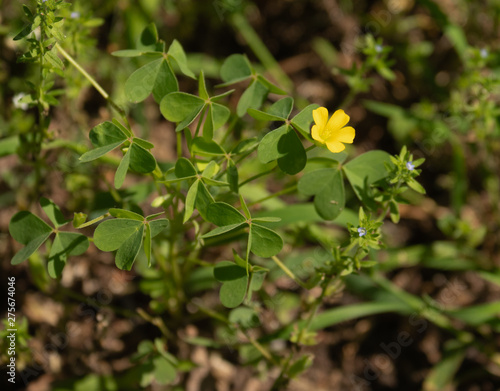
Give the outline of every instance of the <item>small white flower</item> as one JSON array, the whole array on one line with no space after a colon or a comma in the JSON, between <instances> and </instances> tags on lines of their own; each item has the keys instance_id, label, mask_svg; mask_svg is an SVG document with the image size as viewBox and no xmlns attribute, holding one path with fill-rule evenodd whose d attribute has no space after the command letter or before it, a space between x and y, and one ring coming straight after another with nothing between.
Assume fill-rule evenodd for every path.
<instances>
[{"instance_id":1,"label":"small white flower","mask_svg":"<svg viewBox=\"0 0 500 391\"><path fill-rule=\"evenodd\" d=\"M379 44L376 44L375 47L375 49L377 53L381 53L383 50L383 46Z\"/></svg>"},{"instance_id":2,"label":"small white flower","mask_svg":"<svg viewBox=\"0 0 500 391\"><path fill-rule=\"evenodd\" d=\"M80 13L76 11L75 11L71 13L70 16L72 19L76 19L80 18Z\"/></svg>"},{"instance_id":3,"label":"small white flower","mask_svg":"<svg viewBox=\"0 0 500 391\"><path fill-rule=\"evenodd\" d=\"M26 94L21 92L21 93L16 94L12 99L13 104L15 108L21 109L25 111L28 109L29 105L26 103L21 103L20 100L28 94Z\"/></svg>"},{"instance_id":4,"label":"small white flower","mask_svg":"<svg viewBox=\"0 0 500 391\"><path fill-rule=\"evenodd\" d=\"M487 49L484 48L480 50L480 55L483 59L488 57L489 53Z\"/></svg>"}]
</instances>

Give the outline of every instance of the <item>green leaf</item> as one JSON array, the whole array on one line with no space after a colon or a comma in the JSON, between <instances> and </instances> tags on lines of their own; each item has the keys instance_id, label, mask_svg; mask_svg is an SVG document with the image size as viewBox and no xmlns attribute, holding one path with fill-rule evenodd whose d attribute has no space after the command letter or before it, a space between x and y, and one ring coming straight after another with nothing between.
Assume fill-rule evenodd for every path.
<instances>
[{"instance_id":1,"label":"green leaf","mask_svg":"<svg viewBox=\"0 0 500 391\"><path fill-rule=\"evenodd\" d=\"M118 57L138 57L146 53L144 50L128 49L126 50L120 50L112 52L111 55ZM158 53L158 55L161 55L161 53Z\"/></svg>"},{"instance_id":2,"label":"green leaf","mask_svg":"<svg viewBox=\"0 0 500 391\"><path fill-rule=\"evenodd\" d=\"M47 263L48 274L53 278L59 278L66 263L68 256L75 255L79 255L85 252L89 246L88 238L82 234L69 232L58 232L55 237L52 246Z\"/></svg>"},{"instance_id":3,"label":"green leaf","mask_svg":"<svg viewBox=\"0 0 500 391\"><path fill-rule=\"evenodd\" d=\"M49 62L53 67L60 70L64 70L64 65L61 59L52 51L47 51L44 56L43 55L45 61Z\"/></svg>"},{"instance_id":4,"label":"green leaf","mask_svg":"<svg viewBox=\"0 0 500 391\"><path fill-rule=\"evenodd\" d=\"M182 46L178 41L174 39L170 46L168 51L168 55L172 57L175 61L183 74L194 79L195 77L194 73L190 70L187 64L187 58Z\"/></svg>"},{"instance_id":5,"label":"green leaf","mask_svg":"<svg viewBox=\"0 0 500 391\"><path fill-rule=\"evenodd\" d=\"M205 221L209 221L207 217L208 209L211 204L214 203L214 199L207 189L203 181L199 181L199 187L196 200L196 207L198 211L202 217Z\"/></svg>"},{"instance_id":6,"label":"green leaf","mask_svg":"<svg viewBox=\"0 0 500 391\"><path fill-rule=\"evenodd\" d=\"M210 106L210 110L212 118L213 124L213 130L216 130L220 128L226 123L230 116L230 110L226 106L216 103L211 102Z\"/></svg>"},{"instance_id":7,"label":"green leaf","mask_svg":"<svg viewBox=\"0 0 500 391\"><path fill-rule=\"evenodd\" d=\"M252 221L255 222L272 222L272 223L276 222L280 222L281 220L281 218L277 217L262 217L258 218L258 217L256 218L252 218Z\"/></svg>"},{"instance_id":8,"label":"green leaf","mask_svg":"<svg viewBox=\"0 0 500 391\"><path fill-rule=\"evenodd\" d=\"M121 123L118 119L114 118L112 119L112 123L116 125L126 136L127 137L133 137L133 134L130 129L129 129Z\"/></svg>"},{"instance_id":9,"label":"green leaf","mask_svg":"<svg viewBox=\"0 0 500 391\"><path fill-rule=\"evenodd\" d=\"M148 63L132 73L125 83L125 94L128 100L135 103L145 100L153 90L157 79L158 74L162 65L165 60L161 58Z\"/></svg>"},{"instance_id":10,"label":"green leaf","mask_svg":"<svg viewBox=\"0 0 500 391\"><path fill-rule=\"evenodd\" d=\"M241 307L235 309L231 311L228 318L230 322L235 323L245 329L256 327L260 325L259 318L257 314L254 309L246 307Z\"/></svg>"},{"instance_id":11,"label":"green leaf","mask_svg":"<svg viewBox=\"0 0 500 391\"><path fill-rule=\"evenodd\" d=\"M426 192L422 185L412 178L407 183L408 186L417 192L421 194L425 194Z\"/></svg>"},{"instance_id":12,"label":"green leaf","mask_svg":"<svg viewBox=\"0 0 500 391\"><path fill-rule=\"evenodd\" d=\"M63 215L61 211L57 205L53 201L43 197L40 200L40 204L45 213L49 218L56 228L63 226L69 222Z\"/></svg>"},{"instance_id":13,"label":"green leaf","mask_svg":"<svg viewBox=\"0 0 500 391\"><path fill-rule=\"evenodd\" d=\"M258 75L257 78L258 82L264 86L270 93L272 93L280 95L285 95L288 93L277 86L261 75Z\"/></svg>"},{"instance_id":14,"label":"green leaf","mask_svg":"<svg viewBox=\"0 0 500 391\"><path fill-rule=\"evenodd\" d=\"M242 303L246 294L248 282L248 276L246 270L229 261L222 261L217 264L214 269L214 276L218 281L223 282L223 284L219 293L221 302L225 307L232 308L236 307Z\"/></svg>"},{"instance_id":15,"label":"green leaf","mask_svg":"<svg viewBox=\"0 0 500 391\"><path fill-rule=\"evenodd\" d=\"M209 95L207 91L205 79L203 72L201 69L200 74L198 79L198 83L199 95L203 100L207 100L209 99Z\"/></svg>"},{"instance_id":16,"label":"green leaf","mask_svg":"<svg viewBox=\"0 0 500 391\"><path fill-rule=\"evenodd\" d=\"M211 231L203 235L202 238L209 238L232 232L239 230L245 226L246 226L246 223L242 222L244 223L237 223L229 225L218 227Z\"/></svg>"},{"instance_id":17,"label":"green leaf","mask_svg":"<svg viewBox=\"0 0 500 391\"><path fill-rule=\"evenodd\" d=\"M278 101L271 106L267 112L263 112L258 110L252 109L248 109L248 113L254 118L259 120L274 121L282 121L287 120L293 108L293 98L287 97Z\"/></svg>"},{"instance_id":18,"label":"green leaf","mask_svg":"<svg viewBox=\"0 0 500 391\"><path fill-rule=\"evenodd\" d=\"M106 121L94 127L90 132L89 137L94 147L101 147L114 145L113 149L118 145L122 143L127 140L127 136L118 126L111 122ZM82 158L79 159L82 160Z\"/></svg>"},{"instance_id":19,"label":"green leaf","mask_svg":"<svg viewBox=\"0 0 500 391\"><path fill-rule=\"evenodd\" d=\"M234 54L226 58L223 64L220 71L220 75L222 80L226 83L235 83L242 80L246 79L252 75L252 71L251 66L246 56L239 54Z\"/></svg>"},{"instance_id":20,"label":"green leaf","mask_svg":"<svg viewBox=\"0 0 500 391\"><path fill-rule=\"evenodd\" d=\"M163 356L156 356L152 361L154 369L154 378L158 384L163 385L171 383L175 381L177 374L176 367Z\"/></svg>"},{"instance_id":21,"label":"green leaf","mask_svg":"<svg viewBox=\"0 0 500 391\"><path fill-rule=\"evenodd\" d=\"M366 205L373 209L377 206L374 201L370 191L370 186L378 181L387 177L388 173L385 164L392 166L389 154L383 151L375 150L377 151L370 151L363 154L343 165L343 169L346 176L354 190L358 198Z\"/></svg>"},{"instance_id":22,"label":"green leaf","mask_svg":"<svg viewBox=\"0 0 500 391\"><path fill-rule=\"evenodd\" d=\"M32 24L28 24L12 39L15 41L20 40L24 38L30 34L32 30Z\"/></svg>"},{"instance_id":23,"label":"green leaf","mask_svg":"<svg viewBox=\"0 0 500 391\"><path fill-rule=\"evenodd\" d=\"M239 189L239 178L238 171L233 161L229 160L226 173L227 177L227 180L229 184L230 190L234 192L234 193L238 193Z\"/></svg>"},{"instance_id":24,"label":"green leaf","mask_svg":"<svg viewBox=\"0 0 500 391\"><path fill-rule=\"evenodd\" d=\"M292 119L291 122L292 126L302 134L302 136L311 141L313 140L310 134L310 128L312 121L313 123L312 111L316 109L320 106L316 104L311 104L305 108Z\"/></svg>"},{"instance_id":25,"label":"green leaf","mask_svg":"<svg viewBox=\"0 0 500 391\"><path fill-rule=\"evenodd\" d=\"M265 258L273 256L279 253L283 246L283 241L281 237L275 232L270 229L260 225L253 223L250 228L252 233L251 246L251 252L258 256Z\"/></svg>"},{"instance_id":26,"label":"green leaf","mask_svg":"<svg viewBox=\"0 0 500 391\"><path fill-rule=\"evenodd\" d=\"M287 152L279 149L278 146L280 139L285 136L288 131L288 125L284 125L266 134L260 142L258 149L258 156L260 161L265 164L278 159L282 157L286 156Z\"/></svg>"},{"instance_id":27,"label":"green leaf","mask_svg":"<svg viewBox=\"0 0 500 391\"><path fill-rule=\"evenodd\" d=\"M137 213L127 210L115 208L110 208L109 211L110 215L116 218L122 218L136 220L142 222L144 221L144 217L141 215Z\"/></svg>"},{"instance_id":28,"label":"green leaf","mask_svg":"<svg viewBox=\"0 0 500 391\"><path fill-rule=\"evenodd\" d=\"M283 172L292 175L296 174L304 168L307 162L307 156L304 148L293 128L287 125L284 125L279 128L267 134L261 141L258 148L258 152L259 160L263 163L268 163L274 160L278 160L278 165Z\"/></svg>"},{"instance_id":29,"label":"green leaf","mask_svg":"<svg viewBox=\"0 0 500 391\"><path fill-rule=\"evenodd\" d=\"M213 176L219 172L220 166L213 160L212 159L204 169L202 175L203 178L209 179L213 178Z\"/></svg>"},{"instance_id":30,"label":"green leaf","mask_svg":"<svg viewBox=\"0 0 500 391\"><path fill-rule=\"evenodd\" d=\"M293 104L294 102L293 98L289 97L286 97L279 100L272 105L267 112L272 115L278 117L282 119L288 119L289 116L293 108Z\"/></svg>"},{"instance_id":31,"label":"green leaf","mask_svg":"<svg viewBox=\"0 0 500 391\"><path fill-rule=\"evenodd\" d=\"M148 266L151 267L151 253L152 243L151 232L151 228L149 224L145 224L145 234L144 243L143 245L145 254L148 261Z\"/></svg>"},{"instance_id":32,"label":"green leaf","mask_svg":"<svg viewBox=\"0 0 500 391\"><path fill-rule=\"evenodd\" d=\"M247 219L250 219L251 217L251 216L250 212L242 195L240 194L239 196L241 207L243 210L244 214Z\"/></svg>"},{"instance_id":33,"label":"green leaf","mask_svg":"<svg viewBox=\"0 0 500 391\"><path fill-rule=\"evenodd\" d=\"M268 93L268 89L258 82L253 81L241 96L237 106L237 114L239 117L243 117L249 108L257 109L261 107Z\"/></svg>"},{"instance_id":34,"label":"green leaf","mask_svg":"<svg viewBox=\"0 0 500 391\"><path fill-rule=\"evenodd\" d=\"M106 251L114 251L121 247L126 242L135 234L141 230L143 225L141 221L129 219L114 219L110 220L107 220L100 224L99 224L94 233L94 243L99 250Z\"/></svg>"},{"instance_id":35,"label":"green leaf","mask_svg":"<svg viewBox=\"0 0 500 391\"><path fill-rule=\"evenodd\" d=\"M178 126L175 131L181 130L189 125L201 111L205 105L205 101L197 96L181 92L173 92L163 97L160 103L160 110L163 116L168 120L173 122L182 123L182 127Z\"/></svg>"},{"instance_id":36,"label":"green leaf","mask_svg":"<svg viewBox=\"0 0 500 391\"><path fill-rule=\"evenodd\" d=\"M170 93L178 91L179 88L177 79L168 61L163 60L160 65L152 91L154 99L158 103L160 103L163 97Z\"/></svg>"},{"instance_id":37,"label":"green leaf","mask_svg":"<svg viewBox=\"0 0 500 391\"><path fill-rule=\"evenodd\" d=\"M115 257L115 263L119 269L124 270L130 270L140 250L143 238L144 226L142 223L137 230L119 247Z\"/></svg>"},{"instance_id":38,"label":"green leaf","mask_svg":"<svg viewBox=\"0 0 500 391\"><path fill-rule=\"evenodd\" d=\"M222 202L217 202L210 204L207 210L207 216L208 220L218 226L225 226L235 224L240 224L246 222L246 218L236 209L232 206L226 203Z\"/></svg>"},{"instance_id":39,"label":"green leaf","mask_svg":"<svg viewBox=\"0 0 500 391\"><path fill-rule=\"evenodd\" d=\"M22 211L15 214L11 219L9 225L9 231L11 236L18 242L25 245L42 236L48 237L52 232L53 229L46 223L37 216L27 211Z\"/></svg>"},{"instance_id":40,"label":"green leaf","mask_svg":"<svg viewBox=\"0 0 500 391\"><path fill-rule=\"evenodd\" d=\"M239 266L232 262L228 261L220 261L214 268L214 276L217 281L222 282L234 281L242 277L247 275L246 269Z\"/></svg>"},{"instance_id":41,"label":"green leaf","mask_svg":"<svg viewBox=\"0 0 500 391\"><path fill-rule=\"evenodd\" d=\"M79 159L82 163L84 163L97 159L102 156L115 149L125 142L125 140L117 142L115 144L111 144L93 149L83 154Z\"/></svg>"},{"instance_id":42,"label":"green leaf","mask_svg":"<svg viewBox=\"0 0 500 391\"><path fill-rule=\"evenodd\" d=\"M183 157L182 157L177 160L175 167L175 175L179 178L187 178L191 177L196 176L197 172L191 161Z\"/></svg>"},{"instance_id":43,"label":"green leaf","mask_svg":"<svg viewBox=\"0 0 500 391\"><path fill-rule=\"evenodd\" d=\"M160 219L149 221L149 225L151 229L151 238L155 237L168 227L169 223L168 219Z\"/></svg>"},{"instance_id":44,"label":"green leaf","mask_svg":"<svg viewBox=\"0 0 500 391\"><path fill-rule=\"evenodd\" d=\"M139 40L139 46L145 48L151 47L155 47L155 46L158 41L158 34L157 29L154 23L152 22L151 21L141 33Z\"/></svg>"},{"instance_id":45,"label":"green leaf","mask_svg":"<svg viewBox=\"0 0 500 391\"><path fill-rule=\"evenodd\" d=\"M454 381L456 377L456 374L460 367L466 355L467 349L463 347L458 346L456 347L446 349L440 360L430 371L427 375L422 388L423 391L432 391L449 390L454 389ZM457 341L451 341L453 345L458 345Z\"/></svg>"},{"instance_id":46,"label":"green leaf","mask_svg":"<svg viewBox=\"0 0 500 391\"><path fill-rule=\"evenodd\" d=\"M480 304L454 310L445 311L450 315L454 317L463 321L472 326L479 326L486 323L494 321L498 321L498 315L500 312L500 301L496 301L488 303Z\"/></svg>"},{"instance_id":47,"label":"green leaf","mask_svg":"<svg viewBox=\"0 0 500 391\"><path fill-rule=\"evenodd\" d=\"M130 168L136 172L145 174L154 171L156 167L156 160L150 152L134 142L130 147Z\"/></svg>"},{"instance_id":48,"label":"green leaf","mask_svg":"<svg viewBox=\"0 0 500 391\"><path fill-rule=\"evenodd\" d=\"M16 265L24 261L30 256L47 240L51 233L51 232L44 234L39 236L28 242L25 247L24 247L18 252L15 255L12 259L11 262L12 265Z\"/></svg>"},{"instance_id":49,"label":"green leaf","mask_svg":"<svg viewBox=\"0 0 500 391\"><path fill-rule=\"evenodd\" d=\"M298 183L298 191L304 195L315 196L314 201L315 208L318 214L325 220L333 220L340 215L345 206L345 194L343 180L341 172L338 168L325 168L305 173Z\"/></svg>"},{"instance_id":50,"label":"green leaf","mask_svg":"<svg viewBox=\"0 0 500 391\"><path fill-rule=\"evenodd\" d=\"M267 113L262 111L250 108L246 111L252 118L263 121L281 121L284 119L283 118L273 115Z\"/></svg>"},{"instance_id":51,"label":"green leaf","mask_svg":"<svg viewBox=\"0 0 500 391\"><path fill-rule=\"evenodd\" d=\"M114 187L117 189L121 188L122 185L126 177L127 172L130 164L130 160L131 152L132 148L129 148L128 150L120 162L120 163L114 177Z\"/></svg>"},{"instance_id":52,"label":"green leaf","mask_svg":"<svg viewBox=\"0 0 500 391\"><path fill-rule=\"evenodd\" d=\"M314 360L314 356L311 354L305 354L294 362L290 366L288 370L288 375L291 379L296 377L306 370L312 365Z\"/></svg>"},{"instance_id":53,"label":"green leaf","mask_svg":"<svg viewBox=\"0 0 500 391\"><path fill-rule=\"evenodd\" d=\"M140 138L134 137L132 140L133 142L137 144L143 148L147 150L154 148L154 144Z\"/></svg>"},{"instance_id":54,"label":"green leaf","mask_svg":"<svg viewBox=\"0 0 500 391\"><path fill-rule=\"evenodd\" d=\"M203 137L197 137L192 140L191 148L193 153L202 156L221 156L225 155L224 149L216 142L212 140L208 140Z\"/></svg>"},{"instance_id":55,"label":"green leaf","mask_svg":"<svg viewBox=\"0 0 500 391\"><path fill-rule=\"evenodd\" d=\"M183 225L190 218L194 211L195 203L198 191L199 185L199 181L201 180L197 179L190 187L186 196L185 205L185 211L183 221Z\"/></svg>"}]
</instances>

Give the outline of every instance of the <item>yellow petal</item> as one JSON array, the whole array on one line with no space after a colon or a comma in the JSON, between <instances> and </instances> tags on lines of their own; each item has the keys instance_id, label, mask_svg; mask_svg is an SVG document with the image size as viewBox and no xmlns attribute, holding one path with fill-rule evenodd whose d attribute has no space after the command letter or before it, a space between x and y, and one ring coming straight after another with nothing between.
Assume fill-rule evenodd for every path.
<instances>
[{"instance_id":1,"label":"yellow petal","mask_svg":"<svg viewBox=\"0 0 500 391\"><path fill-rule=\"evenodd\" d=\"M336 133L336 141L339 141L345 143L353 143L353 142L355 135L355 129L352 127L345 127L341 129Z\"/></svg>"},{"instance_id":2,"label":"yellow petal","mask_svg":"<svg viewBox=\"0 0 500 391\"><path fill-rule=\"evenodd\" d=\"M342 110L337 110L332 116L328 122L326 126L326 130L329 135L331 135L337 131L339 129L345 126L349 121L350 117Z\"/></svg>"},{"instance_id":3,"label":"yellow petal","mask_svg":"<svg viewBox=\"0 0 500 391\"><path fill-rule=\"evenodd\" d=\"M313 139L322 143L326 142L325 141L321 136L319 130L319 126L317 125L313 125L311 132L311 133Z\"/></svg>"},{"instance_id":4,"label":"yellow petal","mask_svg":"<svg viewBox=\"0 0 500 391\"><path fill-rule=\"evenodd\" d=\"M331 152L336 153L343 151L345 149L345 145L338 141L333 141L329 142L326 142L326 144L328 148Z\"/></svg>"},{"instance_id":5,"label":"yellow petal","mask_svg":"<svg viewBox=\"0 0 500 391\"><path fill-rule=\"evenodd\" d=\"M324 127L326 126L328 119L328 111L327 109L323 107L318 107L320 108L315 109L312 113L315 124L319 127L318 131L321 132Z\"/></svg>"}]
</instances>

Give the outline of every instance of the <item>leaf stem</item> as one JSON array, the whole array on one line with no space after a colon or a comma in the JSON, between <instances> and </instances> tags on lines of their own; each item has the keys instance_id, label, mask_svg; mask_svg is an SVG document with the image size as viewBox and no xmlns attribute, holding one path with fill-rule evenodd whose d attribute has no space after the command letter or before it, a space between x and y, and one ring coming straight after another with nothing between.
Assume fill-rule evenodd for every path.
<instances>
[{"instance_id":1,"label":"leaf stem","mask_svg":"<svg viewBox=\"0 0 500 391\"><path fill-rule=\"evenodd\" d=\"M277 192L265 197L253 202L247 204L249 207L254 205L265 201L288 193L296 189L297 188L297 184L295 184L293 185L278 192Z\"/></svg>"},{"instance_id":2,"label":"leaf stem","mask_svg":"<svg viewBox=\"0 0 500 391\"><path fill-rule=\"evenodd\" d=\"M272 260L283 270L283 272L287 275L300 286L306 289L308 289L307 288L303 282L276 256L271 256Z\"/></svg>"},{"instance_id":3,"label":"leaf stem","mask_svg":"<svg viewBox=\"0 0 500 391\"><path fill-rule=\"evenodd\" d=\"M79 65L77 61L56 42L55 46L60 53L90 82L93 86L108 102L114 109L118 111L120 115L124 118L128 125L128 120L127 120L125 111L114 102L109 95L97 81Z\"/></svg>"},{"instance_id":4,"label":"leaf stem","mask_svg":"<svg viewBox=\"0 0 500 391\"><path fill-rule=\"evenodd\" d=\"M272 172L276 169L277 166L274 167L268 170L255 175L239 183L238 187L242 187L246 184L258 178L266 175Z\"/></svg>"}]
</instances>

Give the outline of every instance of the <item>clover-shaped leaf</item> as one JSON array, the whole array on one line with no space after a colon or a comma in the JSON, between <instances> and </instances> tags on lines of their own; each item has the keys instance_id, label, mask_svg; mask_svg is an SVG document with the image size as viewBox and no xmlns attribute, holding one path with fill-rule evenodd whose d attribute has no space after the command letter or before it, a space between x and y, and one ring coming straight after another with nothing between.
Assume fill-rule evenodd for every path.
<instances>
[{"instance_id":1,"label":"clover-shaped leaf","mask_svg":"<svg viewBox=\"0 0 500 391\"><path fill-rule=\"evenodd\" d=\"M159 103L165 95L178 90L178 82L173 70L172 61L178 66L182 73L190 77L194 78L194 74L188 69L186 56L182 47L178 41L174 40L170 46L167 53L155 51L157 38L156 26L150 28L146 28L141 36L140 46L140 50L125 50L114 52L113 55L121 57L131 57L144 56L157 58L132 73L125 83L125 96L132 102L137 103L143 101L152 93L156 102Z\"/></svg>"},{"instance_id":2,"label":"clover-shaped leaf","mask_svg":"<svg viewBox=\"0 0 500 391\"><path fill-rule=\"evenodd\" d=\"M136 213L120 209L110 209L110 214L118 217L117 218L104 221L96 228L94 235L94 243L96 247L103 251L116 251L115 260L117 267L123 270L130 270L140 250L143 240L144 232L146 232L144 246L149 265L151 265L151 239L157 235L168 226L168 219L162 219L151 220L155 215L144 218Z\"/></svg>"},{"instance_id":3,"label":"clover-shaped leaf","mask_svg":"<svg viewBox=\"0 0 500 391\"><path fill-rule=\"evenodd\" d=\"M312 120L312 109L307 108L296 116L288 123L288 117L290 116L293 106L293 98L287 97L278 101L271 106L267 112L263 112L255 109L249 109L248 113L253 117L260 120L277 121L285 122L285 124L277 129L270 132L261 140L258 149L258 155L261 162L266 164L277 159L278 165L283 172L293 175L301 171L305 166L307 162L307 156L301 141L296 133L295 129L301 133L303 132L303 128L310 116L309 124Z\"/></svg>"},{"instance_id":4,"label":"clover-shaped leaf","mask_svg":"<svg viewBox=\"0 0 500 391\"><path fill-rule=\"evenodd\" d=\"M173 183L192 179L196 179L190 186L186 196L184 217L183 221L184 223L191 217L195 207L203 218L206 219L207 207L215 201L206 186L205 182L210 185L221 186L227 186L227 183L210 179L218 169L214 162L207 165L203 173L199 174L193 164L187 158L179 158L175 166L174 171L176 178L165 181L165 183Z\"/></svg>"},{"instance_id":5,"label":"clover-shaped leaf","mask_svg":"<svg viewBox=\"0 0 500 391\"><path fill-rule=\"evenodd\" d=\"M333 220L341 213L345 206L345 194L342 174L338 166L336 167L319 169L314 171L308 172L302 176L298 183L298 188L299 192L305 195L314 196L314 204L317 212L324 220Z\"/></svg>"},{"instance_id":6,"label":"clover-shaped leaf","mask_svg":"<svg viewBox=\"0 0 500 391\"><path fill-rule=\"evenodd\" d=\"M258 109L263 103L269 92L283 95L286 93L261 75L256 73L245 55L237 54L233 54L226 59L221 68L220 73L221 79L225 82L219 86L226 86L246 80L250 80L250 84L240 98L237 107L237 114L240 118L246 113L248 109Z\"/></svg>"},{"instance_id":7,"label":"clover-shaped leaf","mask_svg":"<svg viewBox=\"0 0 500 391\"><path fill-rule=\"evenodd\" d=\"M222 97L228 94L226 93L218 96L210 97L206 89L204 74L201 72L199 78L199 96L181 92L173 92L165 96L160 103L160 110L162 114L167 120L178 123L176 129L177 133L178 132L189 126L201 113L207 113L203 129L203 137L210 141L213 136L213 131L218 129L226 123L230 115L230 111L227 107L215 102Z\"/></svg>"},{"instance_id":8,"label":"clover-shaped leaf","mask_svg":"<svg viewBox=\"0 0 500 391\"><path fill-rule=\"evenodd\" d=\"M215 279L223 283L219 293L221 302L225 307L234 308L241 304L246 296L249 278L246 269L232 262L226 261L221 261L214 267L214 275Z\"/></svg>"},{"instance_id":9,"label":"clover-shaped leaf","mask_svg":"<svg viewBox=\"0 0 500 391\"><path fill-rule=\"evenodd\" d=\"M51 247L47 266L49 274L52 278L56 278L60 276L68 256L75 255L79 255L86 251L89 245L87 237L78 233L64 232L59 231L59 228L67 224L68 220L66 220L58 207L50 200L45 198L41 198L40 205L56 228L53 228L37 216L27 211L22 211L15 214L12 218L9 224L9 232L14 239L25 246L15 255L11 261L13 265L19 264L31 256L43 243L47 241L51 234L55 232L55 237Z\"/></svg>"},{"instance_id":10,"label":"clover-shaped leaf","mask_svg":"<svg viewBox=\"0 0 500 391\"><path fill-rule=\"evenodd\" d=\"M114 184L116 188L120 188L124 181L129 168L136 172L145 174L153 171L156 167L156 160L148 149L154 148L154 145L145 140L133 136L131 131L126 128L117 121L111 122L106 121L93 128L90 132L89 137L95 148L83 154L80 158L80 162L88 162L94 160L119 147L128 142L129 145L123 157L115 174Z\"/></svg>"},{"instance_id":11,"label":"clover-shaped leaf","mask_svg":"<svg viewBox=\"0 0 500 391\"><path fill-rule=\"evenodd\" d=\"M269 220L264 218L257 219L252 219L241 195L242 206L247 216L245 216L232 206L223 202L215 202L208 206L207 215L207 220L219 226L202 237L208 238L236 231L249 226L249 232L247 248L247 262L248 260L249 252L262 257L270 257L279 253L283 246L283 240L276 232L258 223L259 222L276 221L276 219Z\"/></svg>"}]
</instances>

